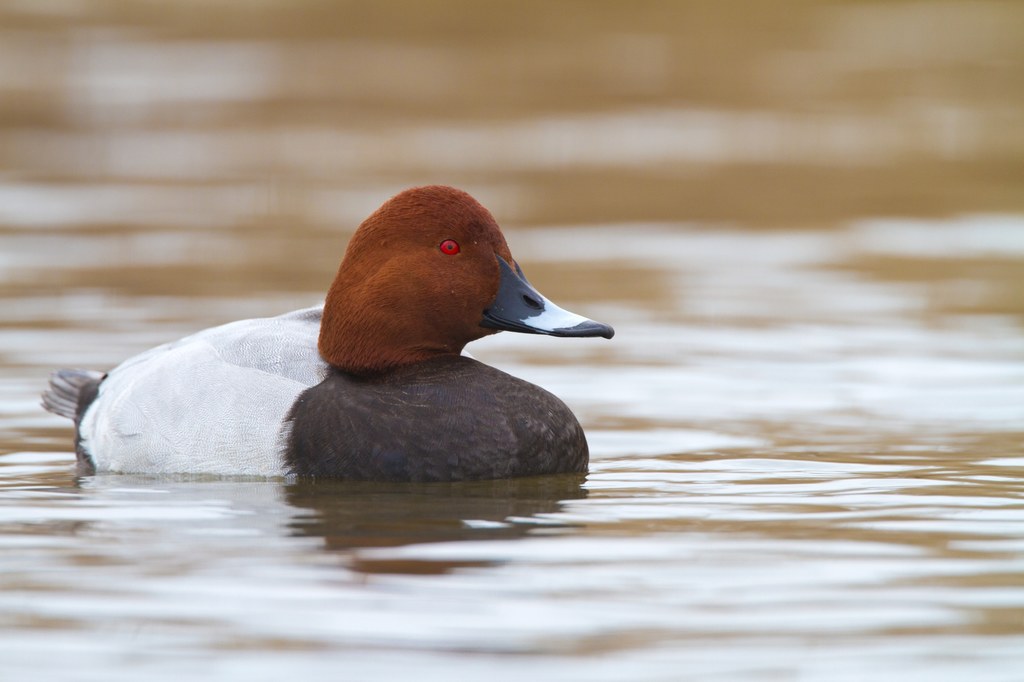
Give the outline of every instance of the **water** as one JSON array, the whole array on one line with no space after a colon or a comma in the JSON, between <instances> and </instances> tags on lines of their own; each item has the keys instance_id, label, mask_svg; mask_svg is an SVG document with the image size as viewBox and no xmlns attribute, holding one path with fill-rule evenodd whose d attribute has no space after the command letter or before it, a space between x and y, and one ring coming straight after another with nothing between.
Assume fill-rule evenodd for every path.
<instances>
[{"instance_id":1,"label":"water","mask_svg":"<svg viewBox=\"0 0 1024 682\"><path fill-rule=\"evenodd\" d=\"M517 12L456 3L439 12L329 9L268 3L260 13L225 4L132 11L90 4L0 4L0 321L0 672L5 680L307 679L812 680L1020 680L1024 664L1024 208L1021 202L1020 10L1009 4L955 3L833 3L768 12L729 3L579 10L572 35L539 4ZM37 407L48 371L61 365L106 369L138 351L216 323L301 308L321 299L354 224L399 188L438 180L466 187L494 211L529 278L558 304L616 326L612 342L502 334L471 345L475 357L554 391L571 405L588 432L593 457L589 476L426 486L127 476L75 477L69 424Z\"/></svg>"}]
</instances>

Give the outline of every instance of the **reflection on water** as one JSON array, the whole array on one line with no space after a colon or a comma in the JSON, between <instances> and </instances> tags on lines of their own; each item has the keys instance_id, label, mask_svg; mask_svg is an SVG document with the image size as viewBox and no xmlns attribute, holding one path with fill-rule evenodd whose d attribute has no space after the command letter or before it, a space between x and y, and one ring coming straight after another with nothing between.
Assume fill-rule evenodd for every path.
<instances>
[{"instance_id":1,"label":"reflection on water","mask_svg":"<svg viewBox=\"0 0 1024 682\"><path fill-rule=\"evenodd\" d=\"M433 542L521 538L539 529L550 531L565 525L557 521L543 521L538 517L560 511L565 501L586 497L581 475L570 475L514 480L431 485L330 482L296 482L286 488L286 501L294 507L307 513L298 515L291 527L298 535L324 538L327 549L342 550L366 547L386 547ZM372 563L366 560L358 560L359 570L393 572L413 570L413 566ZM445 572L454 566L445 564L432 567L417 566L413 572Z\"/></svg>"},{"instance_id":2,"label":"reflection on water","mask_svg":"<svg viewBox=\"0 0 1024 682\"><path fill-rule=\"evenodd\" d=\"M381 3L74 3L0 2L0 676L14 679L151 680L204 678L417 679L823 679L1017 680L1024 661L1024 196L1021 8L1013 3L472 3L413 3ZM62 365L107 369L133 353L213 324L308 306L322 297L353 226L394 191L423 181L461 184L494 211L529 278L561 304L616 325L616 339L603 344L502 334L472 345L476 357L553 390L573 407L587 430L593 456L589 476L446 485L388 485L126 476L75 479L69 426L37 406L47 372Z\"/></svg>"}]
</instances>

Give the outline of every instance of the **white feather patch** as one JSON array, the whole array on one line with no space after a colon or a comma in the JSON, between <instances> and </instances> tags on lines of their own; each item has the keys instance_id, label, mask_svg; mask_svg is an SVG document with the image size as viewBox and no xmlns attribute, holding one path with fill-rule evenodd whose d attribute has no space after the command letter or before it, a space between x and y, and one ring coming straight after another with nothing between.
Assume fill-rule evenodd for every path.
<instances>
[{"instance_id":1,"label":"white feather patch","mask_svg":"<svg viewBox=\"0 0 1024 682\"><path fill-rule=\"evenodd\" d=\"M98 470L131 473L198 473L272 476L285 474L281 436L284 418L300 393L323 380L328 368L316 349L321 312L320 306L276 317L240 321L206 330L135 356L111 371L79 425L84 444Z\"/></svg>"}]
</instances>

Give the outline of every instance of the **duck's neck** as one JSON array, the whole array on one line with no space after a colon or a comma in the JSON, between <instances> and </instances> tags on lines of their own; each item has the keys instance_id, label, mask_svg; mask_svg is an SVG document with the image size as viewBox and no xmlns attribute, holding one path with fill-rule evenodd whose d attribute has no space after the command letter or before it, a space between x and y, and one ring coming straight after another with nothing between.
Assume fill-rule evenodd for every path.
<instances>
[{"instance_id":1,"label":"duck's neck","mask_svg":"<svg viewBox=\"0 0 1024 682\"><path fill-rule=\"evenodd\" d=\"M363 376L381 374L438 357L460 355L466 342L442 341L424 334L422 326L417 320L399 315L393 307L382 305L372 306L358 305L358 298L343 293L343 288L336 282L329 292L324 307L318 342L319 353L327 363L346 373Z\"/></svg>"}]
</instances>

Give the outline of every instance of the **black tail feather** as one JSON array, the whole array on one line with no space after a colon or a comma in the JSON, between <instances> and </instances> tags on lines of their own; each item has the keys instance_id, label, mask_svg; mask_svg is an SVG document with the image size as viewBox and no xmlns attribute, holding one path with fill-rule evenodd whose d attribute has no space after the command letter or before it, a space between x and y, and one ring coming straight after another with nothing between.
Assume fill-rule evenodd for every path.
<instances>
[{"instance_id":1,"label":"black tail feather","mask_svg":"<svg viewBox=\"0 0 1024 682\"><path fill-rule=\"evenodd\" d=\"M42 395L42 406L48 411L75 421L76 426L85 410L95 397L98 385L106 375L101 372L78 369L60 369L51 374L48 388Z\"/></svg>"}]
</instances>

